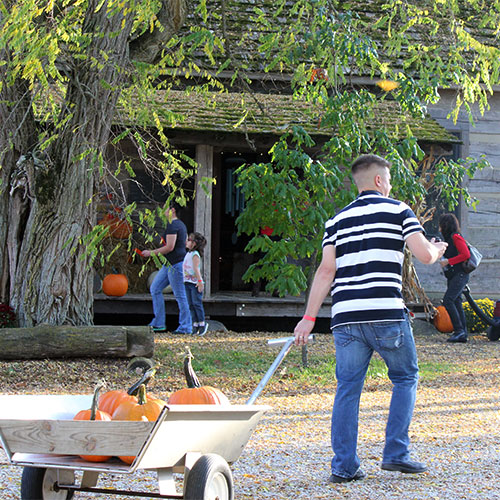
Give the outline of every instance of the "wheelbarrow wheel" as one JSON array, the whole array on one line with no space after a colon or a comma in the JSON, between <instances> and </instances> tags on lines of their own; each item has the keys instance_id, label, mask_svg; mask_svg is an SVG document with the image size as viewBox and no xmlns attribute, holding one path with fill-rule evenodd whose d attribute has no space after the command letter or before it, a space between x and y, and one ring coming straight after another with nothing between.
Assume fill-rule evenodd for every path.
<instances>
[{"instance_id":1,"label":"wheelbarrow wheel","mask_svg":"<svg viewBox=\"0 0 500 500\"><path fill-rule=\"evenodd\" d=\"M232 473L226 461L220 456L216 454L204 454L196 461L188 475L186 482L184 496L185 500L233 500L234 497Z\"/></svg>"},{"instance_id":2,"label":"wheelbarrow wheel","mask_svg":"<svg viewBox=\"0 0 500 500\"><path fill-rule=\"evenodd\" d=\"M65 490L58 489L57 484L58 480L67 484L73 484L74 480L74 473L70 470L59 470L59 477L56 469L48 468L28 467L24 467L21 482L21 500L69 500L73 498L74 492Z\"/></svg>"}]
</instances>

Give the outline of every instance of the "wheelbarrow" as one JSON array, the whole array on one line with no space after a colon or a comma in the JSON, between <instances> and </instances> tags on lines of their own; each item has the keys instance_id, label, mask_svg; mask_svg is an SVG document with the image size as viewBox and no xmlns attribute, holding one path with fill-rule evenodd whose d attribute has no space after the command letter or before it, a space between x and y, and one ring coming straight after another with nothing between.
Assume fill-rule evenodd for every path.
<instances>
[{"instance_id":1,"label":"wheelbarrow","mask_svg":"<svg viewBox=\"0 0 500 500\"><path fill-rule=\"evenodd\" d=\"M500 318L492 318L487 316L480 308L473 299L471 295L469 286L465 286L464 290L462 292L471 307L474 311L485 323L489 325L487 332L487 338L491 341L498 341L500 338Z\"/></svg>"},{"instance_id":2,"label":"wheelbarrow","mask_svg":"<svg viewBox=\"0 0 500 500\"><path fill-rule=\"evenodd\" d=\"M283 345L282 349L247 402L241 405L166 405L155 422L135 421L76 421L72 419L77 412L91 406L92 395L0 395L0 440L10 464L24 467L21 482L21 500L70 500L76 492L102 493L108 495L117 494L148 498L199 500L232 500L234 487L230 465L238 459L262 416L271 407L253 404L292 346L294 337L269 340L268 344ZM101 473L132 474L141 469L157 471L159 493L150 492L99 488L95 485ZM114 457L105 462L91 462L81 459L78 455L101 455ZM174 474L183 474L182 494L178 492ZM129 465L119 461L118 456L136 456L135 460Z\"/></svg>"}]
</instances>

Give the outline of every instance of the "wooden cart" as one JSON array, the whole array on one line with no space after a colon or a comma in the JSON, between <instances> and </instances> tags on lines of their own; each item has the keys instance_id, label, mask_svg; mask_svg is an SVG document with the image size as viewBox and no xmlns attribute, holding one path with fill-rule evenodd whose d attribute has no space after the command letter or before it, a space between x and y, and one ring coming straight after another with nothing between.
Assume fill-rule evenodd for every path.
<instances>
[{"instance_id":1,"label":"wooden cart","mask_svg":"<svg viewBox=\"0 0 500 500\"><path fill-rule=\"evenodd\" d=\"M271 340L269 344L284 344L280 353L245 405L166 405L156 422L132 421L76 421L72 419L77 412L90 407L92 395L0 395L0 441L11 464L24 467L21 484L21 500L68 500L77 492L116 494L154 498L197 500L233 500L233 481L229 465L238 459L262 416L270 407L253 404L256 399L293 344L293 337ZM140 469L156 470L158 478L159 493L101 489L96 487L99 474L106 473L132 474ZM98 463L82 460L78 455L102 455L115 457L105 462ZM183 473L182 493L177 491L174 473ZM133 463L127 466L117 456L135 456Z\"/></svg>"}]
</instances>

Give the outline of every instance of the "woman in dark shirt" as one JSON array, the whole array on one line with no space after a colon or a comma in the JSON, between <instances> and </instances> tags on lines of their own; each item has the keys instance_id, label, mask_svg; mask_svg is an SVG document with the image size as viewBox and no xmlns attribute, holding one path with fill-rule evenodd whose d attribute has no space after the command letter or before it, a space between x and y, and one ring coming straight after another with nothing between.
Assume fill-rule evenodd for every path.
<instances>
[{"instance_id":1,"label":"woman in dark shirt","mask_svg":"<svg viewBox=\"0 0 500 500\"><path fill-rule=\"evenodd\" d=\"M162 246L153 250L142 250L141 255L147 258L154 254L163 254L169 263L161 267L150 286L153 307L154 317L150 324L155 332L160 333L167 331L165 320L165 303L162 290L170 284L179 308L179 325L176 330L172 331L173 334L192 334L192 321L185 290L183 272L183 260L186 253L187 230L185 224L178 218L181 208L177 203L172 202L165 212L168 223L162 241Z\"/></svg>"},{"instance_id":2,"label":"woman in dark shirt","mask_svg":"<svg viewBox=\"0 0 500 500\"><path fill-rule=\"evenodd\" d=\"M448 245L443 258L440 262L447 280L447 289L443 298L443 304L449 315L454 328L454 333L446 340L449 342L457 342L466 343L468 338L465 315L462 304L462 293L469 280L469 275L464 272L462 266L462 262L466 261L470 256L470 252L465 239L461 236L459 222L454 214L449 213L441 216L439 220L440 231Z\"/></svg>"}]
</instances>

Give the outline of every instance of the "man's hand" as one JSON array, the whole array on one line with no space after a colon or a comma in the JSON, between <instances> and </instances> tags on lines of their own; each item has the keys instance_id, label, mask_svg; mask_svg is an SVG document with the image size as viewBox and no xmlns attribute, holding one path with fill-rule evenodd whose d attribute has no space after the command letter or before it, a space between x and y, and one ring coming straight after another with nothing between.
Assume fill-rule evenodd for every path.
<instances>
[{"instance_id":1,"label":"man's hand","mask_svg":"<svg viewBox=\"0 0 500 500\"><path fill-rule=\"evenodd\" d=\"M307 344L308 338L314 326L314 321L308 320L303 318L296 326L294 330L295 338L295 345L303 345Z\"/></svg>"}]
</instances>

